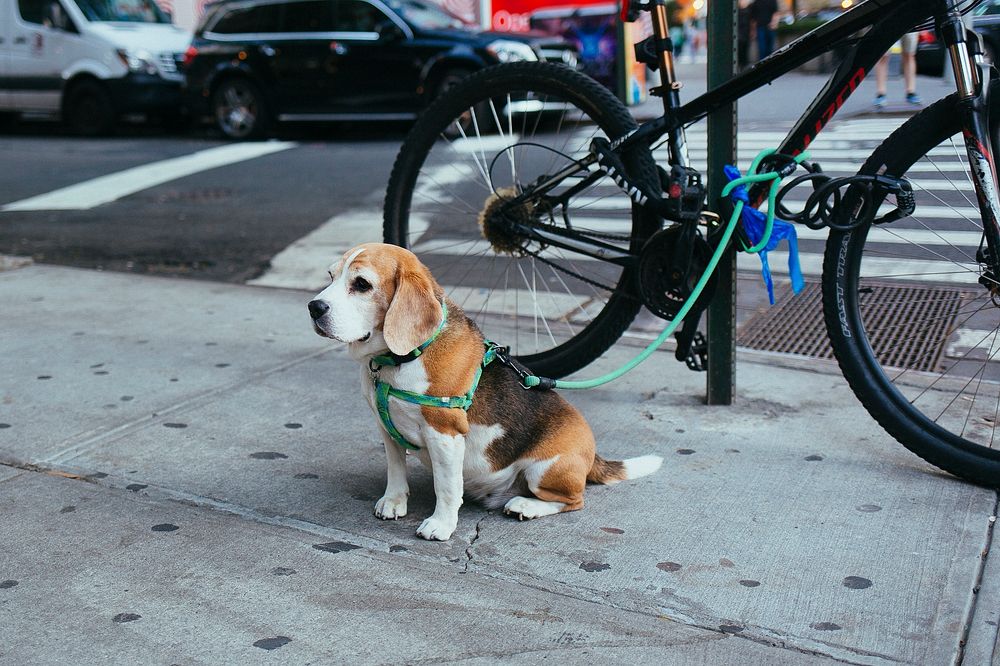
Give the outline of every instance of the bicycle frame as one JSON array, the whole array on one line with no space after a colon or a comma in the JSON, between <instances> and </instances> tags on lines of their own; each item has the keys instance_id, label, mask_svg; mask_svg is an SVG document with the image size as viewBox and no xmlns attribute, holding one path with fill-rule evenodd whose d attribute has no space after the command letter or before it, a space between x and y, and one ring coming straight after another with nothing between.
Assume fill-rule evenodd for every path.
<instances>
[{"instance_id":1,"label":"bicycle frame","mask_svg":"<svg viewBox=\"0 0 1000 666\"><path fill-rule=\"evenodd\" d=\"M676 95L664 95L664 116L649 122L649 132L675 135L681 128L704 118L712 112L741 98L835 47L865 28L873 28L868 33L855 39L838 67L778 148L778 152L796 155L805 149L857 88L883 54L916 24L931 17L933 11L947 5L947 0L867 0L777 51L727 82L683 105L677 104ZM654 35L669 28L665 25L658 25L654 11ZM686 156L672 154L672 159L685 160ZM663 85L670 88L677 82L668 80Z\"/></svg>"},{"instance_id":2,"label":"bicycle frame","mask_svg":"<svg viewBox=\"0 0 1000 666\"><path fill-rule=\"evenodd\" d=\"M786 46L735 77L687 103L680 104L669 39L664 0L653 0L645 7L651 11L660 68L663 75L662 87L653 91L663 98L664 114L612 142L613 149L620 153L635 149L644 150L666 134L671 164L689 166L683 129L839 45L847 44L846 54L825 85L780 144L777 153L795 156L805 150L841 107L891 45L916 26L933 18L951 59L964 115L964 133L975 182L987 242L993 251L990 262L995 275L1000 275L1000 203L988 126L985 84L967 48L965 30L956 7L962 0L867 0ZM552 234L524 225L517 231L542 241L620 265L629 265L636 255L617 247L572 233ZM593 155L535 185L533 193L544 193L597 160ZM763 187L751 189L751 199L759 204L763 197ZM629 193L637 205L644 205L646 197L633 189ZM869 27L865 35L853 36Z\"/></svg>"}]
</instances>

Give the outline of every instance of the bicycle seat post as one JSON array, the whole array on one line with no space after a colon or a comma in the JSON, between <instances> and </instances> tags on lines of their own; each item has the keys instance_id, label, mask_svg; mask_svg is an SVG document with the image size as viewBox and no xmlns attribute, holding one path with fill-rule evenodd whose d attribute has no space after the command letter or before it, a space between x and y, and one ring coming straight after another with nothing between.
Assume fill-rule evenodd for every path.
<instances>
[{"instance_id":1,"label":"bicycle seat post","mask_svg":"<svg viewBox=\"0 0 1000 666\"><path fill-rule=\"evenodd\" d=\"M672 116L674 110L680 107L680 98L679 94L682 84L677 81L673 55L673 45L669 35L669 22L667 14L666 0L649 0L638 6L644 11L650 11L654 35L636 46L637 59L660 72L662 84L650 90L650 94L661 97L666 118ZM674 128L667 133L671 164L688 167L690 163L683 131L679 128Z\"/></svg>"},{"instance_id":2,"label":"bicycle seat post","mask_svg":"<svg viewBox=\"0 0 1000 666\"><path fill-rule=\"evenodd\" d=\"M673 56L673 45L669 35L669 24L665 0L653 0L651 13L654 41L656 48L659 67L662 78L661 85L651 92L661 97L663 101L664 111L668 112L680 105L679 91L683 84L677 82Z\"/></svg>"}]
</instances>

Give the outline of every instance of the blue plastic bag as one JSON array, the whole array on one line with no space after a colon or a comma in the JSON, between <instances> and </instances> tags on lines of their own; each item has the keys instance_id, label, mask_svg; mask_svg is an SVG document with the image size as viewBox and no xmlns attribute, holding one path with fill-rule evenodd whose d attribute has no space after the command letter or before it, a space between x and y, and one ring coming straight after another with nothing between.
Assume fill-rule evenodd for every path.
<instances>
[{"instance_id":1,"label":"blue plastic bag","mask_svg":"<svg viewBox=\"0 0 1000 666\"><path fill-rule=\"evenodd\" d=\"M789 248L788 268L794 293L798 294L805 287L798 254L797 234L793 224L775 217L773 221L772 232L768 243L758 254L762 264L762 276L767 288L770 305L775 303L773 283L768 258L768 251L775 249L781 241L787 239ZM763 237L766 226L766 214L754 208L750 204L748 192L745 186L740 185L733 188L729 195L734 204L738 201L743 201L744 205L741 214L741 221L746 234L752 244L756 245ZM736 167L729 165L724 165L724 173L731 182L743 176Z\"/></svg>"}]
</instances>

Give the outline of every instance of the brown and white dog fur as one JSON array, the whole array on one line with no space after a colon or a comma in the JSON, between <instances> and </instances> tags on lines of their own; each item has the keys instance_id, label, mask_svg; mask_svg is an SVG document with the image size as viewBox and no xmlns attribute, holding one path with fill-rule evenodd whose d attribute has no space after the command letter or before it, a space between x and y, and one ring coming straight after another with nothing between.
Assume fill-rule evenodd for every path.
<instances>
[{"instance_id":1,"label":"brown and white dog fur","mask_svg":"<svg viewBox=\"0 0 1000 666\"><path fill-rule=\"evenodd\" d=\"M418 456L432 471L436 503L434 513L420 524L416 534L426 539L448 540L455 529L464 494L525 520L583 508L586 482L609 484L654 472L663 460L657 456L644 456L623 461L608 461L595 454L595 439L584 417L555 391L524 391L514 371L496 361L485 368L470 410L418 406L390 398L390 413L393 423L408 441L419 447ZM350 356L361 364L362 389L378 420L368 362L372 357L390 351L404 356L431 337L441 323L443 291L423 264L408 250L384 244L365 244L353 248L329 269L331 284L317 295L309 307L317 334L347 343ZM436 340L416 359L398 366L380 368L380 379L397 388L435 396L456 396L466 394L483 359L483 334L455 303L447 300L448 321ZM404 450L380 427L388 462L387 484L384 496L375 503L375 516L392 520L407 515L408 488Z\"/></svg>"}]
</instances>

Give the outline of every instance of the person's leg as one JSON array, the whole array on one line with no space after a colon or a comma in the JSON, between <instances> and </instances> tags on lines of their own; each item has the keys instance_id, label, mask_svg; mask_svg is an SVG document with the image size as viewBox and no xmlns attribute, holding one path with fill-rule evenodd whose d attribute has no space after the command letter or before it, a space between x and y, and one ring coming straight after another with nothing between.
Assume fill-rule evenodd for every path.
<instances>
[{"instance_id":1,"label":"person's leg","mask_svg":"<svg viewBox=\"0 0 1000 666\"><path fill-rule=\"evenodd\" d=\"M775 32L769 26L765 26L764 31L766 43L766 52L765 57L772 54L774 50L775 36Z\"/></svg>"},{"instance_id":2,"label":"person's leg","mask_svg":"<svg viewBox=\"0 0 1000 666\"><path fill-rule=\"evenodd\" d=\"M757 46L757 57L758 61L761 60L769 54L766 47L766 37L767 27L758 25L756 28Z\"/></svg>"},{"instance_id":3,"label":"person's leg","mask_svg":"<svg viewBox=\"0 0 1000 666\"><path fill-rule=\"evenodd\" d=\"M890 57L888 52L880 58L875 67L875 74L877 93L873 103L877 107L882 107L886 105L886 97L889 61Z\"/></svg>"},{"instance_id":4,"label":"person's leg","mask_svg":"<svg viewBox=\"0 0 1000 666\"><path fill-rule=\"evenodd\" d=\"M904 80L907 96L916 94L916 62L914 54L908 54L904 53L902 63Z\"/></svg>"},{"instance_id":5,"label":"person's leg","mask_svg":"<svg viewBox=\"0 0 1000 666\"><path fill-rule=\"evenodd\" d=\"M909 33L902 38L902 70L904 81L907 102L914 104L920 104L921 100L916 90L916 61L917 33Z\"/></svg>"}]
</instances>

